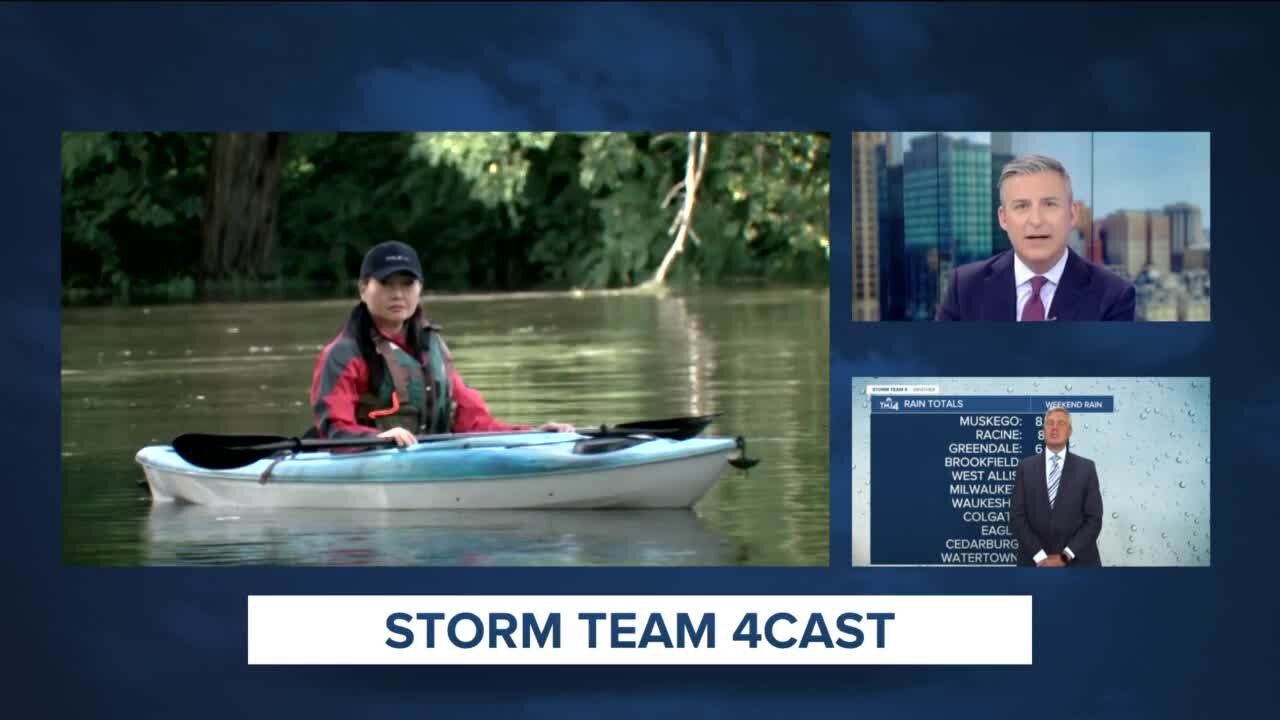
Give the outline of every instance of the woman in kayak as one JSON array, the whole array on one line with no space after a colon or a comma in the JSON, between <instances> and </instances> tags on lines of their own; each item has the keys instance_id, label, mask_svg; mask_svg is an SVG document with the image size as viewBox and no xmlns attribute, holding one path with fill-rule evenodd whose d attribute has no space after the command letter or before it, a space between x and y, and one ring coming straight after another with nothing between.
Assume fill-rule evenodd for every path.
<instances>
[{"instance_id":1,"label":"woman in kayak","mask_svg":"<svg viewBox=\"0 0 1280 720\"><path fill-rule=\"evenodd\" d=\"M412 246L392 240L370 248L363 261L359 279L360 302L353 308L344 328L318 355L311 392L315 433L323 439L364 435L393 438L400 447L416 444L416 433L435 433L531 430L533 426L505 423L493 417L480 393L466 385L453 367L452 360L438 329L423 318L419 302L423 275L418 257ZM537 428L544 431L571 432L574 426L550 421Z\"/></svg>"}]
</instances>

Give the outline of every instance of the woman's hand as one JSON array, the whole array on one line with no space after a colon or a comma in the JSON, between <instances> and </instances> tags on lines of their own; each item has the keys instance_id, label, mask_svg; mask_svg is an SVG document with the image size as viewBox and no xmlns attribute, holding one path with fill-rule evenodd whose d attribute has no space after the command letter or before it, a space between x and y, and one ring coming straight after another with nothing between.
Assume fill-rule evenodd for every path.
<instances>
[{"instance_id":1,"label":"woman's hand","mask_svg":"<svg viewBox=\"0 0 1280 720\"><path fill-rule=\"evenodd\" d=\"M546 422L537 429L546 432L575 432L575 427L572 425L567 423L551 422Z\"/></svg>"},{"instance_id":2,"label":"woman's hand","mask_svg":"<svg viewBox=\"0 0 1280 720\"><path fill-rule=\"evenodd\" d=\"M417 444L418 440L413 433L403 428L397 427L378 434L380 438L393 438L399 447L405 447Z\"/></svg>"}]
</instances>

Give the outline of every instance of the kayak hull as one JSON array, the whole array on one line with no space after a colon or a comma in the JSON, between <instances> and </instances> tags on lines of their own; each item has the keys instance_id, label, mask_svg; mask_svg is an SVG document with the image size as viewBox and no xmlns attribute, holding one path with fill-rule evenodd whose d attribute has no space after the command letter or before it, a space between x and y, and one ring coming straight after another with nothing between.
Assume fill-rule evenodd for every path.
<instances>
[{"instance_id":1,"label":"kayak hull","mask_svg":"<svg viewBox=\"0 0 1280 720\"><path fill-rule=\"evenodd\" d=\"M235 470L209 470L188 464L170 446L148 446L136 453L155 502L183 502L209 506L282 508L423 509L689 508L716 483L728 459L739 453L735 441L723 438L696 438L682 441L655 439L618 450L592 454L573 454L574 438L566 440L563 434L527 434L519 438L423 443L407 449L384 449L355 453L305 452L281 458L265 459Z\"/></svg>"}]
</instances>

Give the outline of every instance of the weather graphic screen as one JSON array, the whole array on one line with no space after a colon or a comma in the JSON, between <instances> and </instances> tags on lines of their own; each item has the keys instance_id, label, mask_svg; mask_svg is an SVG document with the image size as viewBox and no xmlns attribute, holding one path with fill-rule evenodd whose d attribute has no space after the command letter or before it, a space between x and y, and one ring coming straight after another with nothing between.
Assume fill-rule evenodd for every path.
<instances>
[{"instance_id":1,"label":"weather graphic screen","mask_svg":"<svg viewBox=\"0 0 1280 720\"><path fill-rule=\"evenodd\" d=\"M1170 378L1057 379L1053 378L958 379L952 378L878 378L855 383L854 515L863 531L854 546L855 564L912 565L1018 565L1019 521L1015 491L1020 471L1026 481L1025 515L1034 516L1036 502L1049 503L1045 453L1057 444L1066 463L1060 475L1063 499L1046 508L1054 526L1081 525L1080 534L1068 533L1080 547L1096 544L1103 565L1208 565L1209 468L1208 379ZM1047 414L1056 415L1064 428L1061 437L1046 437ZM1069 506L1077 493L1097 504L1074 515ZM1096 482L1096 498L1088 498L1090 482Z\"/></svg>"}]
</instances>

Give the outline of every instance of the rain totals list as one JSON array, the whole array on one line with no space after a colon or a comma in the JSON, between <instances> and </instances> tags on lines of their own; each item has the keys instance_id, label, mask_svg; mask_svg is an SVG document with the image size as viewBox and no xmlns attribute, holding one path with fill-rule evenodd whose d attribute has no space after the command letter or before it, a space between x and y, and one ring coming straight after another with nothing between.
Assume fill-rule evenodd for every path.
<instances>
[{"instance_id":1,"label":"rain totals list","mask_svg":"<svg viewBox=\"0 0 1280 720\"><path fill-rule=\"evenodd\" d=\"M1008 525L1010 504L1016 468L1024 454L1028 417L1021 415L983 415L957 415L962 440L948 443L944 464L949 474L948 483L951 507L960 514L963 523L976 527L979 536L947 538L940 559L943 564L1016 564L1017 543ZM1042 448L1041 418L1037 414L1034 418L1037 442L1035 452Z\"/></svg>"},{"instance_id":2,"label":"rain totals list","mask_svg":"<svg viewBox=\"0 0 1280 720\"><path fill-rule=\"evenodd\" d=\"M871 457L872 561L879 564L942 565L1015 565L1018 544L1009 527L1010 504L1017 465L1023 458L1043 451L1043 411L1057 404L1074 412L1112 412L1114 403L1110 396L884 396L871 397Z\"/></svg>"}]
</instances>

